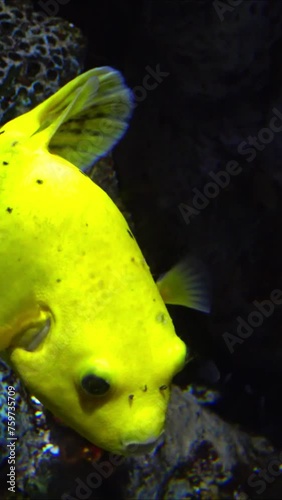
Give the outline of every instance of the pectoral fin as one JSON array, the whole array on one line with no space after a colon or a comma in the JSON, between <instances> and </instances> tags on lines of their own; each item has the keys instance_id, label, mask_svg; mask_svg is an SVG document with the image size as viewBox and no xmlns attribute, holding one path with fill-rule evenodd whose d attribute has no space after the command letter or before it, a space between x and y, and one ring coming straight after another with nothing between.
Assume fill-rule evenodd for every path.
<instances>
[{"instance_id":1,"label":"pectoral fin","mask_svg":"<svg viewBox=\"0 0 282 500\"><path fill-rule=\"evenodd\" d=\"M156 282L161 295L165 303L170 304L180 305L198 310L206 313L210 313L210 296L209 285L207 277L207 273L203 271L198 261L188 258L178 264Z\"/></svg>"}]
</instances>

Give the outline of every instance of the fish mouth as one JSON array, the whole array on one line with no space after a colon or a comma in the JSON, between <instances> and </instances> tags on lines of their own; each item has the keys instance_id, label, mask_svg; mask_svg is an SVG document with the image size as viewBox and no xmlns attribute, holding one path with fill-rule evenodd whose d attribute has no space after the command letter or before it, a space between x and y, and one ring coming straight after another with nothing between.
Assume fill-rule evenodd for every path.
<instances>
[{"instance_id":1,"label":"fish mouth","mask_svg":"<svg viewBox=\"0 0 282 500\"><path fill-rule=\"evenodd\" d=\"M123 442L123 446L124 452L125 454L130 456L146 454L149 453L154 450L157 446L163 442L164 438L164 433L162 433L158 438L148 439L147 441L141 442Z\"/></svg>"}]
</instances>

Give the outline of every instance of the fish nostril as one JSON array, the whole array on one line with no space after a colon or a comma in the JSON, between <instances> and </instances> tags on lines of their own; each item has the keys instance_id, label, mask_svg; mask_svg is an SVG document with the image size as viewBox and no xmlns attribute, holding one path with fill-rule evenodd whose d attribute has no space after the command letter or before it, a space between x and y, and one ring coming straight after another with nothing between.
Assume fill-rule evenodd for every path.
<instances>
[{"instance_id":1,"label":"fish nostril","mask_svg":"<svg viewBox=\"0 0 282 500\"><path fill-rule=\"evenodd\" d=\"M138 454L144 454L148 453L153 450L156 446L162 442L164 436L164 432L156 439L154 439L148 440L144 442L136 442L124 443L125 450L127 454L133 455Z\"/></svg>"}]
</instances>

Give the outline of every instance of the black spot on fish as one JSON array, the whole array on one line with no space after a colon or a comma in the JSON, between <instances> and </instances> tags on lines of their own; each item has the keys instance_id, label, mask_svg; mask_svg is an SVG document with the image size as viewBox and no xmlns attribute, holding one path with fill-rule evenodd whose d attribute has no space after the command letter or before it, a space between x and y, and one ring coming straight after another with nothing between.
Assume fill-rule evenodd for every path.
<instances>
[{"instance_id":1,"label":"black spot on fish","mask_svg":"<svg viewBox=\"0 0 282 500\"><path fill-rule=\"evenodd\" d=\"M43 184L43 180L39 179L38 179L35 181L39 184Z\"/></svg>"},{"instance_id":2,"label":"black spot on fish","mask_svg":"<svg viewBox=\"0 0 282 500\"><path fill-rule=\"evenodd\" d=\"M128 396L130 401L132 401L134 397L134 396L135 395L131 394Z\"/></svg>"},{"instance_id":3,"label":"black spot on fish","mask_svg":"<svg viewBox=\"0 0 282 500\"><path fill-rule=\"evenodd\" d=\"M148 390L147 385L144 385L143 389L142 390L143 392L147 392L147 388Z\"/></svg>"},{"instance_id":4,"label":"black spot on fish","mask_svg":"<svg viewBox=\"0 0 282 500\"><path fill-rule=\"evenodd\" d=\"M2 130L4 131L0 131L0 135L4 133L6 131Z\"/></svg>"},{"instance_id":5,"label":"black spot on fish","mask_svg":"<svg viewBox=\"0 0 282 500\"><path fill-rule=\"evenodd\" d=\"M132 233L128 228L127 231L131 238L134 239L134 237Z\"/></svg>"},{"instance_id":6,"label":"black spot on fish","mask_svg":"<svg viewBox=\"0 0 282 500\"><path fill-rule=\"evenodd\" d=\"M135 258L133 257L131 257L131 261L134 262L135 262Z\"/></svg>"},{"instance_id":7,"label":"black spot on fish","mask_svg":"<svg viewBox=\"0 0 282 500\"><path fill-rule=\"evenodd\" d=\"M100 131L92 130L86 130L83 132L88 133L88 135L96 137L102 136L102 133Z\"/></svg>"},{"instance_id":8,"label":"black spot on fish","mask_svg":"<svg viewBox=\"0 0 282 500\"><path fill-rule=\"evenodd\" d=\"M59 283L62 281L61 279L57 279L56 282Z\"/></svg>"},{"instance_id":9,"label":"black spot on fish","mask_svg":"<svg viewBox=\"0 0 282 500\"><path fill-rule=\"evenodd\" d=\"M161 391L165 390L169 387L166 385L161 385L159 388Z\"/></svg>"},{"instance_id":10,"label":"black spot on fish","mask_svg":"<svg viewBox=\"0 0 282 500\"><path fill-rule=\"evenodd\" d=\"M13 209L9 207L8 206L6 210L8 213L12 213Z\"/></svg>"},{"instance_id":11,"label":"black spot on fish","mask_svg":"<svg viewBox=\"0 0 282 500\"><path fill-rule=\"evenodd\" d=\"M158 313L156 317L156 321L160 323L166 323L166 319L165 314L161 312L162 313Z\"/></svg>"},{"instance_id":12,"label":"black spot on fish","mask_svg":"<svg viewBox=\"0 0 282 500\"><path fill-rule=\"evenodd\" d=\"M84 224L87 226L85 227L88 227L88 223Z\"/></svg>"},{"instance_id":13,"label":"black spot on fish","mask_svg":"<svg viewBox=\"0 0 282 500\"><path fill-rule=\"evenodd\" d=\"M11 146L13 147L17 145L18 143L18 141L13 141L15 142L12 142Z\"/></svg>"},{"instance_id":14,"label":"black spot on fish","mask_svg":"<svg viewBox=\"0 0 282 500\"><path fill-rule=\"evenodd\" d=\"M77 123L81 122L83 124L88 117L87 115L79 115L81 116L76 118L70 119L67 121L68 125L74 123L76 124ZM63 124L60 128L60 130L64 128L64 126ZM81 133L81 130L80 131Z\"/></svg>"},{"instance_id":15,"label":"black spot on fish","mask_svg":"<svg viewBox=\"0 0 282 500\"><path fill-rule=\"evenodd\" d=\"M81 135L82 130L81 127L72 127L70 130L71 133L75 135Z\"/></svg>"},{"instance_id":16,"label":"black spot on fish","mask_svg":"<svg viewBox=\"0 0 282 500\"><path fill-rule=\"evenodd\" d=\"M10 164L6 161L1 162L4 164L2 165L8 165Z\"/></svg>"}]
</instances>

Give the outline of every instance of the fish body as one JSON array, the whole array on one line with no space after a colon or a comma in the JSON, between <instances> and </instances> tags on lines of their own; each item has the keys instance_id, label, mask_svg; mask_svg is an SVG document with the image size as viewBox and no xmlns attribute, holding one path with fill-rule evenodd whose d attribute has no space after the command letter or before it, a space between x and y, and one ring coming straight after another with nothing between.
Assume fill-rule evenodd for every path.
<instances>
[{"instance_id":1,"label":"fish body","mask_svg":"<svg viewBox=\"0 0 282 500\"><path fill-rule=\"evenodd\" d=\"M31 392L59 418L97 446L116 453L145 452L156 443L163 431L172 377L184 367L187 352L185 345L177 335L159 290L126 221L108 195L82 172L89 163L109 149L120 138L126 127L131 108L131 97L118 72L108 68L97 68L79 76L39 106L3 126L0 132L0 270L1 274L0 319L0 348Z\"/></svg>"}]
</instances>

